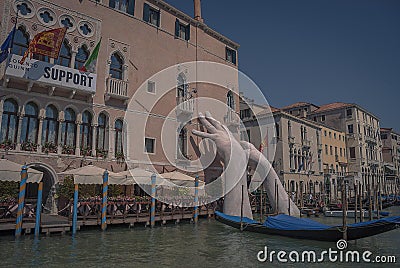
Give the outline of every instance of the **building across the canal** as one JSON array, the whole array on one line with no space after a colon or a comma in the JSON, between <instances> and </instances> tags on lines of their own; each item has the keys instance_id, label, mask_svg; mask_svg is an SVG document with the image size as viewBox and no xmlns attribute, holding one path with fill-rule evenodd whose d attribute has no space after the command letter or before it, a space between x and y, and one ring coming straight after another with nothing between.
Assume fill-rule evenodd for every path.
<instances>
[{"instance_id":1,"label":"building across the canal","mask_svg":"<svg viewBox=\"0 0 400 268\"><path fill-rule=\"evenodd\" d=\"M362 184L363 192L367 192L368 187L375 188L380 184L383 190L384 180L382 149L382 144L379 132L380 128L379 119L370 112L356 104L337 102L319 106L309 103L300 102L283 108L286 111L299 117L306 118L319 124L333 128L345 134L347 163L347 171L346 178L351 184L356 183Z\"/></svg>"},{"instance_id":2,"label":"building across the canal","mask_svg":"<svg viewBox=\"0 0 400 268\"><path fill-rule=\"evenodd\" d=\"M400 165L400 134L396 133L393 129L389 128L380 128L380 134L381 138L383 147L382 146L382 151L384 164L385 178L385 182L384 186L387 192L392 194L396 192L396 185L399 185Z\"/></svg>"},{"instance_id":3,"label":"building across the canal","mask_svg":"<svg viewBox=\"0 0 400 268\"><path fill-rule=\"evenodd\" d=\"M4 61L0 67L0 114L1 121L0 154L11 161L28 165L44 172L44 201L53 186L59 182L57 173L91 163L115 172L127 169L124 161L129 150L129 161L138 167L169 171L180 165L186 165L189 160L197 158L199 153L196 149L199 139L191 135L190 128L196 127L194 121L167 142L177 149L169 156L162 149L161 128L169 113L176 105L190 99L191 105L182 106L173 118L179 126L180 114L184 114L186 118L198 113L196 103L197 97L209 97L228 104L233 110L239 111L237 92L238 88L237 76L225 82L228 88L209 84L192 84L187 81L193 70L186 67L185 62L211 61L237 69L238 60L237 50L239 45L206 25L201 16L200 0L195 0L195 17L191 17L163 1L153 0L138 0L116 1L112 0L86 1L5 0L0 2L1 25L0 40L4 40L16 23L16 31L8 63ZM128 145L124 138L124 129L136 127L135 117L128 122L123 119L132 97L142 84L146 85L145 95L147 99L159 97L158 83L148 80L151 76L173 65L175 87L159 100L158 104L150 111L146 110L145 104L141 104L143 109L137 112L137 119L144 114L149 118L144 135L131 138ZM67 31L58 60L35 54L22 65L18 62L28 47L29 42L38 32L66 26ZM84 74L78 70L85 62L101 40L95 71L90 74ZM215 178L222 169L214 166L207 175ZM224 118L227 123L234 120L229 112Z\"/></svg>"}]
</instances>

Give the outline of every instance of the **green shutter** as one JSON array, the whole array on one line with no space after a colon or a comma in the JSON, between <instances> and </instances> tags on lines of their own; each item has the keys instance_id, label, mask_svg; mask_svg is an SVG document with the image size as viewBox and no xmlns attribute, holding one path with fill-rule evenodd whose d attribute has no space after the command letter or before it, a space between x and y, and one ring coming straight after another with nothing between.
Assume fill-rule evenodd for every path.
<instances>
[{"instance_id":1,"label":"green shutter","mask_svg":"<svg viewBox=\"0 0 400 268\"><path fill-rule=\"evenodd\" d=\"M134 14L135 0L129 0L128 3L128 8L127 13L133 16Z\"/></svg>"},{"instance_id":2,"label":"green shutter","mask_svg":"<svg viewBox=\"0 0 400 268\"><path fill-rule=\"evenodd\" d=\"M109 7L114 8L115 8L115 0L110 0L109 3Z\"/></svg>"},{"instance_id":3,"label":"green shutter","mask_svg":"<svg viewBox=\"0 0 400 268\"><path fill-rule=\"evenodd\" d=\"M175 37L179 37L179 33L180 23L178 19L176 19L175 26Z\"/></svg>"},{"instance_id":4,"label":"green shutter","mask_svg":"<svg viewBox=\"0 0 400 268\"><path fill-rule=\"evenodd\" d=\"M187 41L190 40L190 22L186 27L186 39Z\"/></svg>"},{"instance_id":5,"label":"green shutter","mask_svg":"<svg viewBox=\"0 0 400 268\"><path fill-rule=\"evenodd\" d=\"M150 8L150 6L146 3L144 4L143 13L143 20L147 22L149 22Z\"/></svg>"}]
</instances>

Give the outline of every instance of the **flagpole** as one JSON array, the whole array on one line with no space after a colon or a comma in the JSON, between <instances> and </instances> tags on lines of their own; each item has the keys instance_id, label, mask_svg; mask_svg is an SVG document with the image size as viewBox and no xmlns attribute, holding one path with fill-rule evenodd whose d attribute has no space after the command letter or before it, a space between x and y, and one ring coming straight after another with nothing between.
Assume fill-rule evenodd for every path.
<instances>
[{"instance_id":1,"label":"flagpole","mask_svg":"<svg viewBox=\"0 0 400 268\"><path fill-rule=\"evenodd\" d=\"M14 40L16 29L17 24L18 20L19 11L17 10L16 14L16 18L15 20L13 33L11 42L10 51L11 52L13 48Z\"/></svg>"}]
</instances>

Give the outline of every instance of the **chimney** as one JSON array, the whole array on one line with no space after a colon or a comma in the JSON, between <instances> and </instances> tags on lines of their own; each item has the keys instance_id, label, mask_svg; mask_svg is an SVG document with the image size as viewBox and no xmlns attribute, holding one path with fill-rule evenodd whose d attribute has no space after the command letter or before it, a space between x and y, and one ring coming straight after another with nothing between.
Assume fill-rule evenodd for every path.
<instances>
[{"instance_id":1,"label":"chimney","mask_svg":"<svg viewBox=\"0 0 400 268\"><path fill-rule=\"evenodd\" d=\"M201 22L205 22L204 21L201 15L201 0L194 0L194 19Z\"/></svg>"}]
</instances>

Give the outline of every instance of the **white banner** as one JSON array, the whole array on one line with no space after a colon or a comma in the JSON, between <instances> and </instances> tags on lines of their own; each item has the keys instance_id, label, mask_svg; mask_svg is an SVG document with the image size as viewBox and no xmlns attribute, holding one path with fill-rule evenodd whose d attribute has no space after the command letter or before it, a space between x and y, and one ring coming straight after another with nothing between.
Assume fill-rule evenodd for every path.
<instances>
[{"instance_id":1,"label":"white banner","mask_svg":"<svg viewBox=\"0 0 400 268\"><path fill-rule=\"evenodd\" d=\"M12 54L10 58L6 70L6 75L44 83L55 86L74 89L91 93L96 93L96 74L81 72L78 70L37 60L27 58L21 66L20 62L22 56Z\"/></svg>"}]
</instances>

